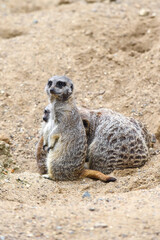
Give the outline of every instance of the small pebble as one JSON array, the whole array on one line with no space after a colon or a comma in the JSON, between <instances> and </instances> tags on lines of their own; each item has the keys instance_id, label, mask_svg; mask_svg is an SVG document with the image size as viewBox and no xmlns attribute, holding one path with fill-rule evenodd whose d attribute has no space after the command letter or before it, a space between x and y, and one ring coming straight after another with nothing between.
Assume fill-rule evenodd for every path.
<instances>
[{"instance_id":1,"label":"small pebble","mask_svg":"<svg viewBox=\"0 0 160 240\"><path fill-rule=\"evenodd\" d=\"M58 230L62 230L62 227L60 226L56 226L57 231Z\"/></svg>"},{"instance_id":2,"label":"small pebble","mask_svg":"<svg viewBox=\"0 0 160 240\"><path fill-rule=\"evenodd\" d=\"M87 36L92 36L93 34L93 32L89 30L88 30L83 33Z\"/></svg>"},{"instance_id":3,"label":"small pebble","mask_svg":"<svg viewBox=\"0 0 160 240\"><path fill-rule=\"evenodd\" d=\"M109 226L107 224L103 223L97 223L93 226L96 228L107 228Z\"/></svg>"},{"instance_id":4,"label":"small pebble","mask_svg":"<svg viewBox=\"0 0 160 240\"><path fill-rule=\"evenodd\" d=\"M151 18L155 18L156 17L156 13L152 13L150 16Z\"/></svg>"},{"instance_id":5,"label":"small pebble","mask_svg":"<svg viewBox=\"0 0 160 240\"><path fill-rule=\"evenodd\" d=\"M27 236L29 237L33 237L33 234L32 233L28 233Z\"/></svg>"},{"instance_id":6,"label":"small pebble","mask_svg":"<svg viewBox=\"0 0 160 240\"><path fill-rule=\"evenodd\" d=\"M102 197L97 199L100 201L102 201L106 199Z\"/></svg>"},{"instance_id":7,"label":"small pebble","mask_svg":"<svg viewBox=\"0 0 160 240\"><path fill-rule=\"evenodd\" d=\"M87 190L82 196L82 198L88 197L89 198L92 196L90 194Z\"/></svg>"},{"instance_id":8,"label":"small pebble","mask_svg":"<svg viewBox=\"0 0 160 240\"><path fill-rule=\"evenodd\" d=\"M95 209L96 208L93 207L89 208L89 211L95 211Z\"/></svg>"},{"instance_id":9,"label":"small pebble","mask_svg":"<svg viewBox=\"0 0 160 240\"><path fill-rule=\"evenodd\" d=\"M71 231L70 229L69 234L74 234L76 232L72 230Z\"/></svg>"},{"instance_id":10,"label":"small pebble","mask_svg":"<svg viewBox=\"0 0 160 240\"><path fill-rule=\"evenodd\" d=\"M38 23L38 20L34 20L33 23L36 24Z\"/></svg>"},{"instance_id":11,"label":"small pebble","mask_svg":"<svg viewBox=\"0 0 160 240\"><path fill-rule=\"evenodd\" d=\"M5 237L4 236L0 236L0 240L5 240Z\"/></svg>"},{"instance_id":12,"label":"small pebble","mask_svg":"<svg viewBox=\"0 0 160 240\"><path fill-rule=\"evenodd\" d=\"M11 182L7 179L3 180L7 183L9 183ZM0 238L0 240L1 240L1 239Z\"/></svg>"},{"instance_id":13,"label":"small pebble","mask_svg":"<svg viewBox=\"0 0 160 240\"><path fill-rule=\"evenodd\" d=\"M97 12L97 9L92 9L92 12Z\"/></svg>"},{"instance_id":14,"label":"small pebble","mask_svg":"<svg viewBox=\"0 0 160 240\"><path fill-rule=\"evenodd\" d=\"M119 235L123 238L125 238L129 236L126 234L123 234Z\"/></svg>"},{"instance_id":15,"label":"small pebble","mask_svg":"<svg viewBox=\"0 0 160 240\"><path fill-rule=\"evenodd\" d=\"M142 16L148 16L150 12L150 10L149 9L145 9L143 8L139 10L139 15Z\"/></svg>"}]
</instances>

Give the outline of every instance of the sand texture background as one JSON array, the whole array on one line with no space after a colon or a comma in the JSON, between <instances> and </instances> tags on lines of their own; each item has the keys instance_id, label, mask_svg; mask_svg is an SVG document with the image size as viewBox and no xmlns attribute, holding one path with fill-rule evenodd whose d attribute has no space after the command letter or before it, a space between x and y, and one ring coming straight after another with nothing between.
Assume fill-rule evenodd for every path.
<instances>
[{"instance_id":1,"label":"sand texture background","mask_svg":"<svg viewBox=\"0 0 160 240\"><path fill-rule=\"evenodd\" d=\"M104 107L113 109L128 116L132 116L146 124L150 132L155 133L160 136L160 91L160 1L139 0L120 0L114 1L74 0L24 0L0 0L0 141L1 154L0 159L2 165L0 176L0 240L22 240L31 239L35 240L88 239L111 239L156 240L160 239L160 155L158 151L160 147L158 140L155 146L156 153L146 165L139 169L131 169L120 171L115 171L111 174L117 178L117 182L107 184L89 179L85 179L72 182L55 182L44 179L38 174L35 157L35 147L38 140L43 110L48 102L44 89L47 79L53 75L66 75L72 79L75 85L75 96L77 105L92 108ZM3 163L5 157L8 163Z\"/></svg>"}]
</instances>

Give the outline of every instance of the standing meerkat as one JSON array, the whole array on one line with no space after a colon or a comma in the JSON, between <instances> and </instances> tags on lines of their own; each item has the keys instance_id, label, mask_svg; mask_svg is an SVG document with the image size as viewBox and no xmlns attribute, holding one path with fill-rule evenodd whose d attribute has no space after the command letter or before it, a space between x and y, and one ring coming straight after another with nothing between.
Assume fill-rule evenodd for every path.
<instances>
[{"instance_id":1,"label":"standing meerkat","mask_svg":"<svg viewBox=\"0 0 160 240\"><path fill-rule=\"evenodd\" d=\"M55 76L50 78L45 88L48 95L51 104L51 108L50 117L46 125L43 130L43 135L41 138L40 143L43 140L48 146L48 152L46 162L47 170L48 174L44 175L44 177L55 180L73 180L85 177L96 178L106 182L117 180L112 177L107 176L99 172L92 170L84 169L84 164L86 156L87 150L87 143L85 130L80 116L73 97L73 85L72 81L68 78L64 76ZM38 159L40 153L36 153L37 159ZM39 149L39 146L36 148Z\"/></svg>"},{"instance_id":2,"label":"standing meerkat","mask_svg":"<svg viewBox=\"0 0 160 240\"><path fill-rule=\"evenodd\" d=\"M86 126L86 130L88 146L88 150L87 159L89 162L89 168L100 171L106 174L111 172L116 169L135 168L143 166L147 162L150 157L149 152L149 148L151 144L151 136L148 132L144 125L143 125L135 119L123 116L123 115L108 109L89 110L82 108L80 110L82 119Z\"/></svg>"}]
</instances>

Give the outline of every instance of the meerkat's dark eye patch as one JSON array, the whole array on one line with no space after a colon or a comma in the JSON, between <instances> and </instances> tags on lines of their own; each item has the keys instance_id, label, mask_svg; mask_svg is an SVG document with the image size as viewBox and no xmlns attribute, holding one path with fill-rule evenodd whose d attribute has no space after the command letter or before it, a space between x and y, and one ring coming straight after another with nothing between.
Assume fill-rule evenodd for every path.
<instances>
[{"instance_id":1,"label":"meerkat's dark eye patch","mask_svg":"<svg viewBox=\"0 0 160 240\"><path fill-rule=\"evenodd\" d=\"M52 85L52 81L50 79L48 82L48 87L51 87Z\"/></svg>"},{"instance_id":2,"label":"meerkat's dark eye patch","mask_svg":"<svg viewBox=\"0 0 160 240\"><path fill-rule=\"evenodd\" d=\"M71 89L73 92L73 84L71 84Z\"/></svg>"},{"instance_id":3,"label":"meerkat's dark eye patch","mask_svg":"<svg viewBox=\"0 0 160 240\"><path fill-rule=\"evenodd\" d=\"M66 86L66 83L61 81L59 81L56 83L56 87L60 88L61 89Z\"/></svg>"},{"instance_id":4,"label":"meerkat's dark eye patch","mask_svg":"<svg viewBox=\"0 0 160 240\"><path fill-rule=\"evenodd\" d=\"M44 114L47 114L51 112L48 110L44 110Z\"/></svg>"}]
</instances>

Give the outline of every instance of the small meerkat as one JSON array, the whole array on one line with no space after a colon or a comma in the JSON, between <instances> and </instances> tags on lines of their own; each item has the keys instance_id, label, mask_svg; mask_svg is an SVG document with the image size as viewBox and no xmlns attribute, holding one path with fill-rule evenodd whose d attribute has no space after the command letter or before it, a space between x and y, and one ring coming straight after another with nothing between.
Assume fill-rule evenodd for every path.
<instances>
[{"instance_id":1,"label":"small meerkat","mask_svg":"<svg viewBox=\"0 0 160 240\"><path fill-rule=\"evenodd\" d=\"M81 116L87 127L87 135L88 151L87 158L89 162L89 168L103 172L104 174L108 174L117 169L134 168L143 166L147 162L150 157L149 150L151 143L151 136L148 132L146 128L143 124L132 118L126 117L121 114L108 109L89 110L84 108L80 108Z\"/></svg>"},{"instance_id":2,"label":"small meerkat","mask_svg":"<svg viewBox=\"0 0 160 240\"><path fill-rule=\"evenodd\" d=\"M48 140L49 130L50 128L49 123L48 125L51 109L51 104L50 104L45 107L43 115L43 120L42 127L40 133L40 138L37 144L36 149L36 157L38 169L40 173L41 174L45 174L47 173L46 158L46 148L48 145Z\"/></svg>"},{"instance_id":3,"label":"small meerkat","mask_svg":"<svg viewBox=\"0 0 160 240\"><path fill-rule=\"evenodd\" d=\"M48 174L44 175L44 177L55 180L74 180L80 178L87 177L99 179L105 182L115 181L115 178L104 175L104 174L94 170L85 169L84 166L87 150L87 142L85 130L80 116L73 97L73 85L72 81L68 78L64 76L53 76L48 82L45 89L49 97L51 110L49 119L47 123L43 129L43 133L40 142L41 142L43 138L44 145L48 145L48 152L46 162L47 170ZM40 155L36 154L38 160ZM38 149L41 144L39 144Z\"/></svg>"}]
</instances>

